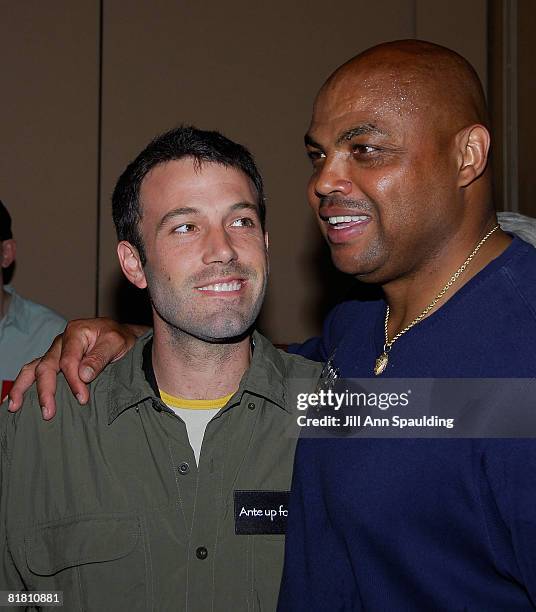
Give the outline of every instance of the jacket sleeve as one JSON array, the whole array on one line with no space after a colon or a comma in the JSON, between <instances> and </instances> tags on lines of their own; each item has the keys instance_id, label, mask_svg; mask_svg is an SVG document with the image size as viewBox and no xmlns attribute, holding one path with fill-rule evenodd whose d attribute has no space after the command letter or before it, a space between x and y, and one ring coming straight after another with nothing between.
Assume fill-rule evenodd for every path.
<instances>
[{"instance_id":1,"label":"jacket sleeve","mask_svg":"<svg viewBox=\"0 0 536 612\"><path fill-rule=\"evenodd\" d=\"M285 562L277 612L346 612L361 609L359 598L345 544L341 536L333 527L326 506L321 474L317 468L321 461L323 440L299 439L296 453L292 487L289 505L289 512L285 552Z\"/></svg>"},{"instance_id":2,"label":"jacket sleeve","mask_svg":"<svg viewBox=\"0 0 536 612\"><path fill-rule=\"evenodd\" d=\"M24 585L14 563L8 546L6 525L7 511L7 503L9 484L10 458L9 451L15 431L13 424L14 416L7 412L7 401L0 408L0 590L10 590L17 591L24 590ZM2 610L20 610L20 607L2 607Z\"/></svg>"}]
</instances>

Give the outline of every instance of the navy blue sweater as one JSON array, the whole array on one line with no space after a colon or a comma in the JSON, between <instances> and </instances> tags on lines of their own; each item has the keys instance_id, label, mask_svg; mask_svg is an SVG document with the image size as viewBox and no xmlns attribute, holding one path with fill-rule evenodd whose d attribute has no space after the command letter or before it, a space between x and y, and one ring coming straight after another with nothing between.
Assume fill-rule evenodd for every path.
<instances>
[{"instance_id":1,"label":"navy blue sweater","mask_svg":"<svg viewBox=\"0 0 536 612\"><path fill-rule=\"evenodd\" d=\"M300 439L297 449L290 506L285 566L279 608L281 612L356 610L379 611L511 611L536 609L536 441L503 439L336 439ZM536 373L536 250L516 237L506 251L466 284L443 306L393 344L385 377L534 377ZM353 302L338 305L327 319L323 335L294 350L317 360L325 360L337 349L334 360L343 377L370 377L375 359L382 351L385 302Z\"/></svg>"}]
</instances>

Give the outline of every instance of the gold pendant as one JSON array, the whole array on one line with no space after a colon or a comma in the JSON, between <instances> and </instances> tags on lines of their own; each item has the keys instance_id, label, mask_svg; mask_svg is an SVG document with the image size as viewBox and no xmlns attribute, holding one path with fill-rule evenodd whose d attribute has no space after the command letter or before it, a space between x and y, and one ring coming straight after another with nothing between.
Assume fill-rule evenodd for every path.
<instances>
[{"instance_id":1,"label":"gold pendant","mask_svg":"<svg viewBox=\"0 0 536 612\"><path fill-rule=\"evenodd\" d=\"M375 360L374 374L377 376L382 374L386 368L388 363L388 356L386 352L385 351Z\"/></svg>"}]
</instances>

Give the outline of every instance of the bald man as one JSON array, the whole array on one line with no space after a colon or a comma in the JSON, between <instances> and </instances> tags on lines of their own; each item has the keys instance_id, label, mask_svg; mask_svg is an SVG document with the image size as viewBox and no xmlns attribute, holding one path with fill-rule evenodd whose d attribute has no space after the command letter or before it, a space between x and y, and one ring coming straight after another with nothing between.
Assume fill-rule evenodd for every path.
<instances>
[{"instance_id":1,"label":"bald man","mask_svg":"<svg viewBox=\"0 0 536 612\"><path fill-rule=\"evenodd\" d=\"M317 96L305 144L314 167L308 190L309 199L337 267L363 281L381 284L385 298L377 301L341 303L328 317L322 338L310 342L299 351L317 360L331 359L343 378L363 378L373 376L402 378L449 377L534 377L536 373L536 249L500 230L492 204L488 156L490 137L483 93L473 69L457 54L431 44L409 41L381 45L351 59L330 77ZM284 571L279 608L283 612L350 610L451 610L506 611L536 608L536 444L533 440L487 439L336 439L301 439L296 452Z\"/></svg>"},{"instance_id":2,"label":"bald man","mask_svg":"<svg viewBox=\"0 0 536 612\"><path fill-rule=\"evenodd\" d=\"M472 67L456 53L433 44L416 41L398 41L373 48L348 61L329 78L316 99L306 144L313 168L307 196L338 268L364 282L380 285L383 299L342 303L328 316L322 336L292 349L318 361L330 360L342 377L452 377L534 377L536 373L536 249L499 229L492 202L488 154L491 140L482 88ZM280 603L280 611L385 610L530 610L536 605L536 444L526 440L340 439L302 439L298 445L289 518L285 574ZM88 391L82 380L90 380L110 359L122 356L134 337L108 323L82 323L70 327L62 363L72 388L85 403ZM40 400L50 418L54 410L53 395L60 343L41 365ZM12 410L20 406L20 391L33 377L35 368L27 368L13 395ZM81 353L90 351L80 364Z\"/></svg>"}]
</instances>

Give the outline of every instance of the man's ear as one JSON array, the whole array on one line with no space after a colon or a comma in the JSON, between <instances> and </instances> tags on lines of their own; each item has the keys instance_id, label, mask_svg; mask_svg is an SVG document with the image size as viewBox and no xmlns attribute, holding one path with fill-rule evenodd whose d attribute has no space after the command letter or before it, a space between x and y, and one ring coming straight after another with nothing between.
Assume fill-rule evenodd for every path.
<instances>
[{"instance_id":1,"label":"man's ear","mask_svg":"<svg viewBox=\"0 0 536 612\"><path fill-rule=\"evenodd\" d=\"M264 238L266 250L267 252L269 249L269 237L268 232L265 231L264 234Z\"/></svg>"},{"instance_id":2,"label":"man's ear","mask_svg":"<svg viewBox=\"0 0 536 612\"><path fill-rule=\"evenodd\" d=\"M459 187L466 187L483 174L487 166L490 143L490 134L486 128L480 124L476 124L462 130L457 135L458 165Z\"/></svg>"},{"instance_id":3,"label":"man's ear","mask_svg":"<svg viewBox=\"0 0 536 612\"><path fill-rule=\"evenodd\" d=\"M117 246L117 252L121 269L128 280L138 288L143 289L147 287L147 283L145 275L138 250L132 244L127 241L120 241Z\"/></svg>"},{"instance_id":4,"label":"man's ear","mask_svg":"<svg viewBox=\"0 0 536 612\"><path fill-rule=\"evenodd\" d=\"M9 239L1 242L1 268L7 268L14 262L16 255L16 243L14 239Z\"/></svg>"}]
</instances>

